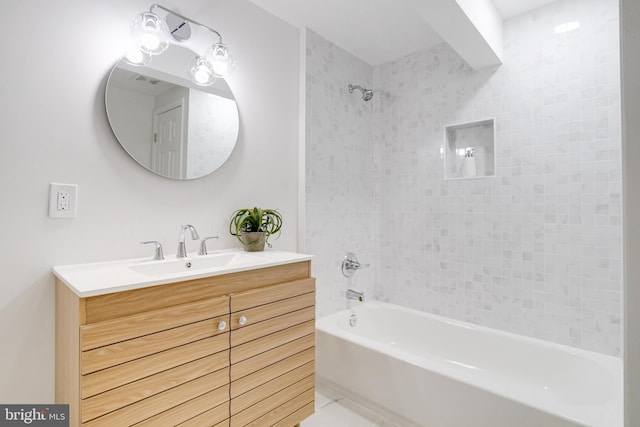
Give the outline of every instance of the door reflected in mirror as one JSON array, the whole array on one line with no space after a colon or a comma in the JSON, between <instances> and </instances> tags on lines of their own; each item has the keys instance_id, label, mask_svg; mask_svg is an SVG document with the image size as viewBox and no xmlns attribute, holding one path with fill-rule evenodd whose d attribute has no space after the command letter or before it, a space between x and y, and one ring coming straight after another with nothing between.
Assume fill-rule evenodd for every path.
<instances>
[{"instance_id":1,"label":"door reflected in mirror","mask_svg":"<svg viewBox=\"0 0 640 427\"><path fill-rule=\"evenodd\" d=\"M157 57L146 67L135 67L122 60L114 66L107 83L105 98L108 119L115 136L128 154L140 164L152 172L169 178L185 180L203 177L218 169L230 156L235 146L239 130L239 116L236 102L228 85L224 79L217 79L213 85L206 87L196 86L187 76L187 65L194 54L191 50L173 44L166 53Z\"/></svg>"}]
</instances>

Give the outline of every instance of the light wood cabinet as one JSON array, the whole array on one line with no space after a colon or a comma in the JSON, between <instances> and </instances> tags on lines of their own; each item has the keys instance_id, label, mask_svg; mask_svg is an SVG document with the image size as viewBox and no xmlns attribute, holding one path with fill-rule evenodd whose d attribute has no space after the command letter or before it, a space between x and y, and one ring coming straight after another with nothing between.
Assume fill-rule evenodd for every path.
<instances>
[{"instance_id":1,"label":"light wood cabinet","mask_svg":"<svg viewBox=\"0 0 640 427\"><path fill-rule=\"evenodd\" d=\"M314 412L315 280L310 275L310 261L284 265L79 299L63 282L56 282L56 403L70 403L70 426L295 426Z\"/></svg>"},{"instance_id":2,"label":"light wood cabinet","mask_svg":"<svg viewBox=\"0 0 640 427\"><path fill-rule=\"evenodd\" d=\"M313 413L314 391L314 376L315 284L313 278L281 284L230 295L231 321L230 377L231 381L231 427L273 425L296 413L301 414L295 424Z\"/></svg>"}]
</instances>

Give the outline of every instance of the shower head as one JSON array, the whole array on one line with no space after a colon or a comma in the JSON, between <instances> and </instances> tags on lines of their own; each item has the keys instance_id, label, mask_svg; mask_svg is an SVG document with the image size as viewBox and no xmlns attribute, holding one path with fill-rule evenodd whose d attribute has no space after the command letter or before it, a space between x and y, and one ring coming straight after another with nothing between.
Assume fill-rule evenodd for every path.
<instances>
[{"instance_id":1,"label":"shower head","mask_svg":"<svg viewBox=\"0 0 640 427\"><path fill-rule=\"evenodd\" d=\"M356 89L360 90L362 93L362 99L365 101L370 101L373 97L373 91L369 89L366 89L358 85L355 85L349 84L348 87L350 93L353 93L353 90Z\"/></svg>"}]
</instances>

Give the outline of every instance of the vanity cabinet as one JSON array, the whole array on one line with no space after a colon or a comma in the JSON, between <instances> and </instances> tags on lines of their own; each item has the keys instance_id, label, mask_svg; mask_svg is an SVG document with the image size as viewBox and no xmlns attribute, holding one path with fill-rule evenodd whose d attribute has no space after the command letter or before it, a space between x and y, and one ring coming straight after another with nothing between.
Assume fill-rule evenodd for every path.
<instances>
[{"instance_id":1,"label":"vanity cabinet","mask_svg":"<svg viewBox=\"0 0 640 427\"><path fill-rule=\"evenodd\" d=\"M310 261L294 263L81 298L60 280L56 280L56 403L70 403L70 426L277 426L290 427L298 424L314 412L315 280L310 275Z\"/></svg>"},{"instance_id":2,"label":"vanity cabinet","mask_svg":"<svg viewBox=\"0 0 640 427\"><path fill-rule=\"evenodd\" d=\"M231 427L250 426L291 426L314 413L314 400L315 304L314 279L305 279L300 281L281 284L231 295L230 299L232 331L230 335Z\"/></svg>"}]
</instances>

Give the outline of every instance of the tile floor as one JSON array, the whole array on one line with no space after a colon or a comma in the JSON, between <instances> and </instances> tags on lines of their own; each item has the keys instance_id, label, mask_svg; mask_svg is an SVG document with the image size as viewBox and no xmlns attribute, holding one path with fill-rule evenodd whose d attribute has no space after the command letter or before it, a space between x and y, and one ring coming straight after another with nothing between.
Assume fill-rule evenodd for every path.
<instances>
[{"instance_id":1,"label":"tile floor","mask_svg":"<svg viewBox=\"0 0 640 427\"><path fill-rule=\"evenodd\" d=\"M316 413L301 423L301 427L402 427L397 424L390 421L378 414L328 390L320 390L316 389Z\"/></svg>"}]
</instances>

